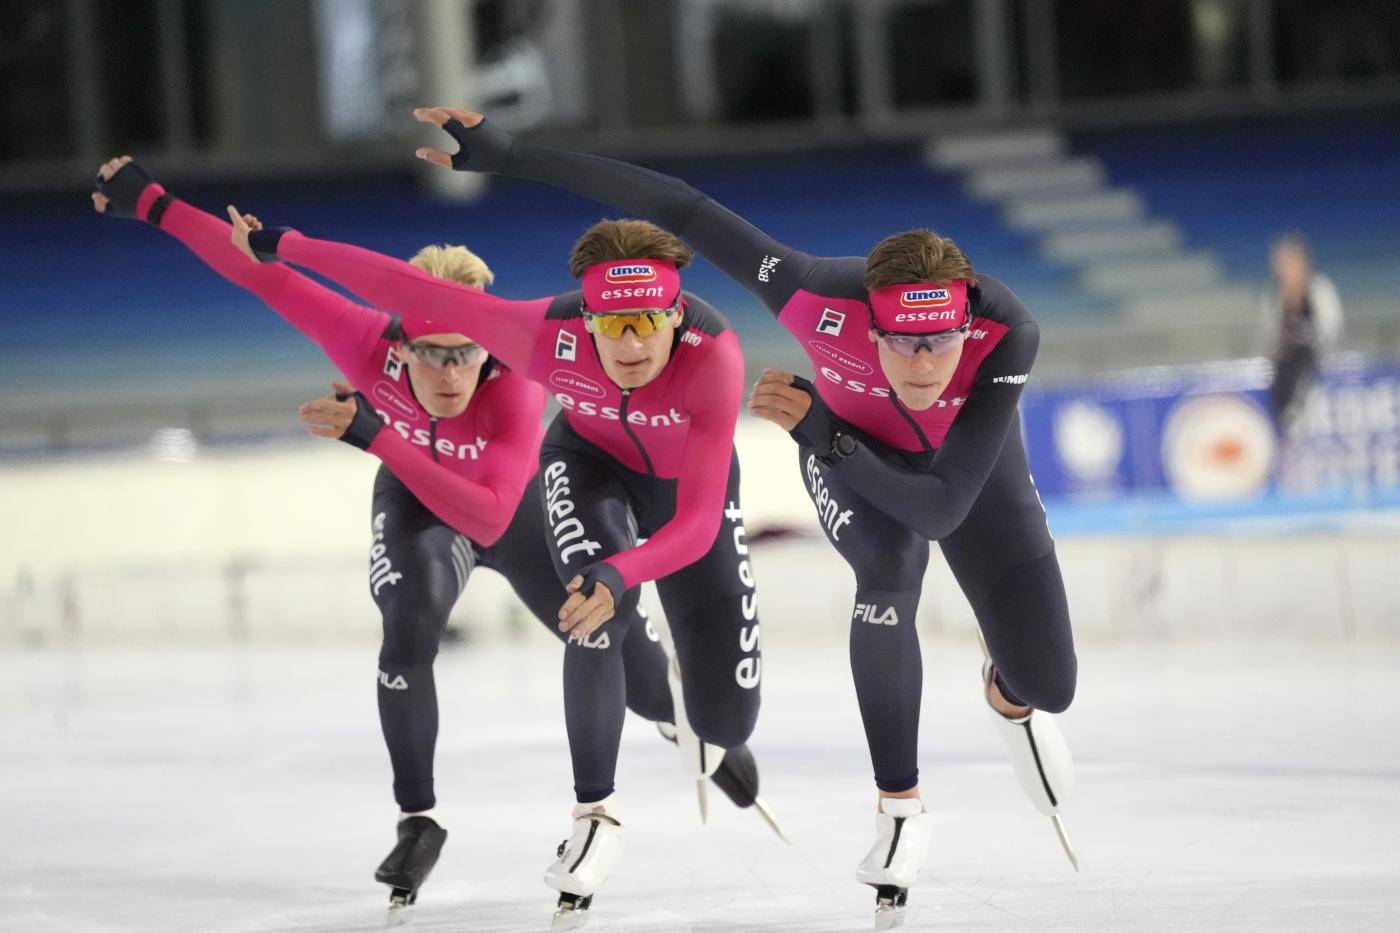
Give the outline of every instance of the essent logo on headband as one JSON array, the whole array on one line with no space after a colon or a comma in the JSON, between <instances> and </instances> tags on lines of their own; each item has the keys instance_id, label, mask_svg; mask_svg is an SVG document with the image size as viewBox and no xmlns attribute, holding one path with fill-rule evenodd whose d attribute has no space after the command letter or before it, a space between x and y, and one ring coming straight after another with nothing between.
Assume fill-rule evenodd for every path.
<instances>
[{"instance_id":1,"label":"essent logo on headband","mask_svg":"<svg viewBox=\"0 0 1400 933\"><path fill-rule=\"evenodd\" d=\"M664 299L665 291L663 286L655 286L628 288L604 289L599 294L599 298L605 301L618 299L637 298L653 298Z\"/></svg>"},{"instance_id":2,"label":"essent logo on headband","mask_svg":"<svg viewBox=\"0 0 1400 933\"><path fill-rule=\"evenodd\" d=\"M931 289L917 289L904 292L900 294L900 303L903 307L917 309L936 307L949 304L951 299L950 289L946 288L935 288Z\"/></svg>"},{"instance_id":3,"label":"essent logo on headband","mask_svg":"<svg viewBox=\"0 0 1400 933\"><path fill-rule=\"evenodd\" d=\"M939 311L908 313L896 313L895 322L901 323L923 321L933 322L945 320L950 321L956 321L961 316L955 309L947 309Z\"/></svg>"},{"instance_id":4,"label":"essent logo on headband","mask_svg":"<svg viewBox=\"0 0 1400 933\"><path fill-rule=\"evenodd\" d=\"M646 282L655 280L658 275L654 266L635 264L633 265L619 265L608 268L605 272L605 280L610 283L616 284Z\"/></svg>"}]
</instances>

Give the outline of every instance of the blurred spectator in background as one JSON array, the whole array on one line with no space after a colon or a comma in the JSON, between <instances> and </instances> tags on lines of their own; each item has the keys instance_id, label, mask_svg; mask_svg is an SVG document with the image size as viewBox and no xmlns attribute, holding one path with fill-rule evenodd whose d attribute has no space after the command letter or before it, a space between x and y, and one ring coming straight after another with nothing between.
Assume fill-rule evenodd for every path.
<instances>
[{"instance_id":1,"label":"blurred spectator in background","mask_svg":"<svg viewBox=\"0 0 1400 933\"><path fill-rule=\"evenodd\" d=\"M1285 433L1317 375L1322 357L1336 346L1342 331L1342 308L1335 286L1327 276L1315 271L1307 243L1301 232L1293 231L1275 240L1271 252L1273 286L1264 296L1262 304L1263 332L1272 335L1271 358L1274 365L1274 379L1270 395L1279 434Z\"/></svg>"}]
</instances>

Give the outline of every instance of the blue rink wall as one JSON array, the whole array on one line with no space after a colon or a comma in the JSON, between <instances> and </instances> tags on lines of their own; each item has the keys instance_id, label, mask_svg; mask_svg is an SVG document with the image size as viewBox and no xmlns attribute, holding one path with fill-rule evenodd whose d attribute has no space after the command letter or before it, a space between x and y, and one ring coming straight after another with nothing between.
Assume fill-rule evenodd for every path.
<instances>
[{"instance_id":1,"label":"blue rink wall","mask_svg":"<svg viewBox=\"0 0 1400 933\"><path fill-rule=\"evenodd\" d=\"M145 378L154 370L174 376L269 371L318 356L295 332L248 295L221 281L170 238L129 221L115 221L93 214L85 192L77 190L6 200L0 232L4 287L0 292L0 389L90 385ZM1103 161L1113 181L1141 194L1153 215L1180 226L1191 249L1206 250L1221 261L1229 282L1260 286L1267 274L1267 243L1281 231L1300 226L1311 236L1320 267L1337 278L1343 297L1389 305L1399 283L1400 139L1394 112L1373 115L1071 134L1072 149ZM958 177L930 168L917 147L897 146L760 158L680 161L662 165L738 211L780 240L818 255L859 255L890 232L923 225L953 236L982 271L1007 280L1041 321L1076 315L1112 321L1113 309L1078 286L1075 269L1043 255L1034 240L964 190ZM405 257L427 243L463 243L482 253L498 275L494 291L509 298L531 298L570 289L565 259L575 238L593 222L617 213L585 199L538 185L494 179L483 199L464 205L428 199L415 187L406 150L404 172L373 177L300 179L279 184L170 185L173 192L216 214L230 201L265 220ZM788 350L783 333L748 292L699 259L685 282L731 317L750 354Z\"/></svg>"}]
</instances>

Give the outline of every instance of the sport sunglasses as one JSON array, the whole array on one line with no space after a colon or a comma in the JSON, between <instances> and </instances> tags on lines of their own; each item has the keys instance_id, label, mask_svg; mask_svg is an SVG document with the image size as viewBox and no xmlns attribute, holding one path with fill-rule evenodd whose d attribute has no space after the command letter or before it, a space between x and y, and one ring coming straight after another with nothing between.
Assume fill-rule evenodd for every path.
<instances>
[{"instance_id":1,"label":"sport sunglasses","mask_svg":"<svg viewBox=\"0 0 1400 933\"><path fill-rule=\"evenodd\" d=\"M644 338L664 328L667 324L670 315L678 309L678 302L667 309L617 313L593 313L584 308L583 315L587 329L593 334L614 338L621 338L629 326L639 338Z\"/></svg>"},{"instance_id":2,"label":"sport sunglasses","mask_svg":"<svg viewBox=\"0 0 1400 933\"><path fill-rule=\"evenodd\" d=\"M886 348L902 356L914 358L920 348L927 347L933 355L938 356L949 352L961 344L969 331L969 324L965 323L960 327L935 333L921 334L912 334L896 333L880 330L876 331Z\"/></svg>"},{"instance_id":3,"label":"sport sunglasses","mask_svg":"<svg viewBox=\"0 0 1400 933\"><path fill-rule=\"evenodd\" d=\"M470 367L483 363L489 354L485 347L477 343L449 347L428 343L420 343L406 342L403 347L417 358L435 369L442 369L451 363L461 367Z\"/></svg>"}]
</instances>

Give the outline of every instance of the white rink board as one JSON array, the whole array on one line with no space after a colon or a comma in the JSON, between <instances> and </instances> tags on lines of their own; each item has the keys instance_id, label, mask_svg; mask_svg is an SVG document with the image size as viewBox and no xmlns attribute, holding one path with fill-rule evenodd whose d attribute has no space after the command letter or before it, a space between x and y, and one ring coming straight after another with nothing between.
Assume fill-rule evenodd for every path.
<instances>
[{"instance_id":1,"label":"white rink board","mask_svg":"<svg viewBox=\"0 0 1400 933\"><path fill-rule=\"evenodd\" d=\"M1048 823L1023 800L977 698L977 647L963 639L927 639L921 766L936 829L932 854L912 897L908 930L1393 930L1400 915L1400 710L1383 698L1400 658L1400 646L1238 642L1081 646L1080 694L1062 722L1079 759L1079 783L1066 817L1084 872L1069 869ZM109 650L0 652L0 930L30 933L249 931L300 933L382 929L386 894L370 875L392 842L394 804L374 706L373 646L358 650ZM854 866L869 842L874 791L842 647L789 644L767 650L763 709L752 745L763 769L764 791L795 843L785 847L756 819L713 795L711 826L699 827L692 788L651 728L630 717L618 779L632 833L624 862L598 899L590 929L629 931L850 931L870 929L871 891L854 881ZM536 632L524 647L451 650L437 665L443 713L437 770L440 807L452 835L408 931L544 931L553 897L539 879L566 827L570 799L556 648Z\"/></svg>"},{"instance_id":2,"label":"white rink board","mask_svg":"<svg viewBox=\"0 0 1400 933\"><path fill-rule=\"evenodd\" d=\"M377 461L343 444L309 441L200 456L191 463L165 463L143 454L0 469L0 509L14 533L0 536L0 645L244 644L359 644L376 639L380 625L364 578L370 521L369 492ZM1058 544L1077 633L1083 638L1245 636L1278 633L1321 639L1400 635L1400 586L1394 585L1394 555L1400 551L1400 529L1379 521L1370 532L1156 537L1070 537ZM816 630L842 639L851 603L851 573L821 538L797 468L795 446L776 427L745 417L736 436L744 467L743 504L749 532L776 526L795 529L808 539L759 545L752 556L768 638L810 638ZM502 578L488 571L474 574L453 621L477 640L502 640L531 625ZM966 631L972 615L935 548L926 584L919 625L930 632Z\"/></svg>"}]
</instances>

